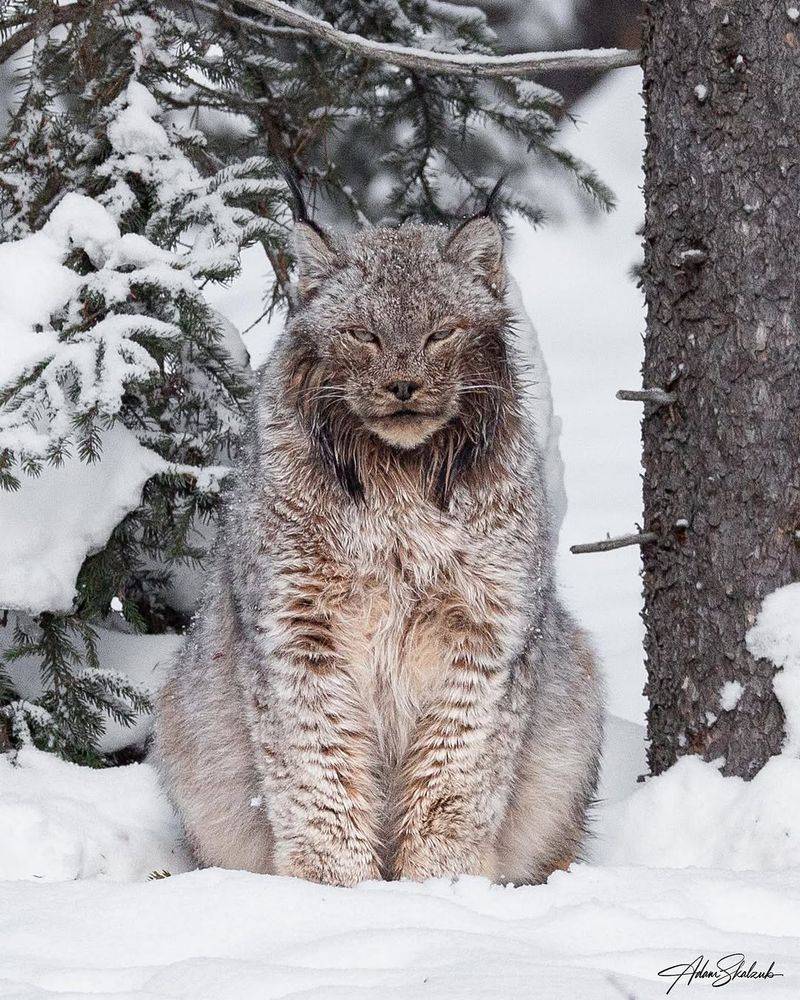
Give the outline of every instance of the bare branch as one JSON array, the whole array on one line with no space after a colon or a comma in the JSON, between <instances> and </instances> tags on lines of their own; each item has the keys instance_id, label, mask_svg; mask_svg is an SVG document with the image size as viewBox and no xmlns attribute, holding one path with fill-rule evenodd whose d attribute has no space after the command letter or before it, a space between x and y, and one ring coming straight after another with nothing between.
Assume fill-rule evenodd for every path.
<instances>
[{"instance_id":1,"label":"bare branch","mask_svg":"<svg viewBox=\"0 0 800 1000\"><path fill-rule=\"evenodd\" d=\"M584 49L555 52L521 53L501 56L457 53L444 53L374 41L359 35L342 31L325 21L303 11L295 9L280 0L240 0L241 5L269 16L282 23L306 32L352 54L418 72L480 77L529 77L548 70L584 69L603 70L640 64L640 53L636 50L614 49Z\"/></svg>"},{"instance_id":2,"label":"bare branch","mask_svg":"<svg viewBox=\"0 0 800 1000\"><path fill-rule=\"evenodd\" d=\"M639 390L626 390L622 389L617 391L616 398L623 401L638 401L654 403L659 406L672 404L676 401L677 397L676 393L660 388L651 388Z\"/></svg>"},{"instance_id":3,"label":"bare branch","mask_svg":"<svg viewBox=\"0 0 800 1000\"><path fill-rule=\"evenodd\" d=\"M603 552L634 545L644 545L657 541L658 535L653 532L640 532L638 533L615 537L596 542L573 545L570 549L571 554L579 554Z\"/></svg>"},{"instance_id":4,"label":"bare branch","mask_svg":"<svg viewBox=\"0 0 800 1000\"><path fill-rule=\"evenodd\" d=\"M276 27L242 15L236 14L231 10L229 5L211 0L190 0L192 6L205 10L214 15L221 15L227 22L234 23L273 37L307 37L306 31L289 27Z\"/></svg>"}]
</instances>

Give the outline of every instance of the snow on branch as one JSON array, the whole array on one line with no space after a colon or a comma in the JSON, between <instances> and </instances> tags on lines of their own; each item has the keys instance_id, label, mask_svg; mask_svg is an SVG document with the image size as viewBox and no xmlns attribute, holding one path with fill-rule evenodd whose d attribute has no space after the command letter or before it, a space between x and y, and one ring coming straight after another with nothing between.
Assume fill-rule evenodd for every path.
<instances>
[{"instance_id":1,"label":"snow on branch","mask_svg":"<svg viewBox=\"0 0 800 1000\"><path fill-rule=\"evenodd\" d=\"M277 0L240 0L241 5L269 16L281 23L323 40L351 54L411 70L421 72L480 77L527 77L549 70L587 69L602 70L635 65L640 62L640 53L636 50L614 49L587 49L503 55L445 53L375 41L356 34L341 31L326 21Z\"/></svg>"}]
</instances>

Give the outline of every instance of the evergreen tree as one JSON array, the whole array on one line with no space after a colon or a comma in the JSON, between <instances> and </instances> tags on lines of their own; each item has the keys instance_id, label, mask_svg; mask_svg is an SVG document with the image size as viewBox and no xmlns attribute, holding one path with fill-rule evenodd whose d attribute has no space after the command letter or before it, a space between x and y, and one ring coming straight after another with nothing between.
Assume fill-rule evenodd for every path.
<instances>
[{"instance_id":1,"label":"evergreen tree","mask_svg":"<svg viewBox=\"0 0 800 1000\"><path fill-rule=\"evenodd\" d=\"M116 597L129 624L151 632L184 624L164 598L169 574L152 570L152 565L198 560L197 524L215 513L222 464L233 458L248 379L226 351L224 322L207 304L200 286L236 275L240 248L259 239L269 245L285 238L287 216L283 182L275 179L265 160L254 158L202 174L205 141L200 133L169 122L152 91L178 43L173 22L160 24L130 8L106 20L76 27L93 35L92 48L115 56L94 67L71 111L57 124L64 148L77 149L69 179L92 199L73 203L80 213L79 225L93 230L94 245L77 247L68 264L82 277L75 293L51 322L59 337L55 350L2 391L0 447L5 449L5 487L24 489L24 475L36 475L45 463L58 464L75 453L86 463L101 459L102 431L119 421L165 460L165 471L148 481L141 507L118 524L105 548L87 559L78 578L79 601L73 614L15 615L14 638L6 659L37 658L46 692L39 705L27 704L6 690L7 711L18 734L28 728L38 741L76 759L92 760L106 715L127 723L148 704L129 682L98 663L96 628ZM13 232L22 232L45 213L40 190L13 181L28 176L32 158L14 141L5 172ZM32 105L26 99L14 125L18 135L28 135ZM246 204L279 200L272 217L255 214ZM51 200L62 203L69 192L65 182ZM48 54L57 66L57 51Z\"/></svg>"},{"instance_id":2,"label":"evergreen tree","mask_svg":"<svg viewBox=\"0 0 800 1000\"><path fill-rule=\"evenodd\" d=\"M119 423L163 460L163 469L147 481L141 506L118 523L105 547L86 558L77 580L78 599L70 613L14 614L14 638L6 659L35 658L46 692L36 703L24 702L0 674L0 709L17 739L26 735L74 759L95 761L106 715L129 723L147 700L98 656L97 631L116 600L129 627L152 633L182 629L187 622L169 595L170 569L203 559L202 522L214 522L221 481L235 454L248 387L247 369L231 355L226 322L207 304L203 287L236 276L241 248L256 242L263 247L276 278L267 305L290 295L290 194L280 174L289 172L321 200L320 210L360 223L387 217L450 222L480 201L509 164L554 162L565 168L605 205L611 196L591 172L555 147L556 95L532 83L414 73L358 58L238 6L205 2L152 5L136 0L85 0L62 28L51 30L64 10L40 1L15 4L14 24L33 24L35 38L22 100L0 147L0 220L5 241L44 230L75 209L81 232L66 263L80 278L73 296L49 319L55 346L47 356L0 389L0 481L6 489L25 489L26 478L66 460L99 461L105 431ZM397 44L473 53L491 52L492 38L481 12L420 0L322 0L309 9L345 30ZM538 221L540 211L523 183L507 186L501 204Z\"/></svg>"}]
</instances>

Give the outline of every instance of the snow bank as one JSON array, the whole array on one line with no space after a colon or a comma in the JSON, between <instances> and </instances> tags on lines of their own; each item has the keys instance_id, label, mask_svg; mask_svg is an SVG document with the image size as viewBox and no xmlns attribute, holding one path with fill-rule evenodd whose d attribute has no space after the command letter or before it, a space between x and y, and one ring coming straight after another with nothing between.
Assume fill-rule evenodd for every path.
<instances>
[{"instance_id":1,"label":"snow bank","mask_svg":"<svg viewBox=\"0 0 800 1000\"><path fill-rule=\"evenodd\" d=\"M537 887L499 887L477 878L409 883L366 883L354 889L338 889L289 879L218 870L188 872L175 818L148 764L100 771L70 765L28 747L19 753L17 767L0 757L0 998L42 1000L68 994L74 1000L121 997L127 1000L373 1000L507 1000L532 996L555 1000L646 1000L664 996L672 981L658 972L705 955L711 968L726 955L741 954L763 971L775 962L771 981L738 979L732 989L740 1000L792 1000L800 994L800 761L777 757L750 783L722 777L714 767L691 757L627 795L640 764L641 735L630 722L611 721L612 752L604 778L605 796L623 798L602 805L598 865L576 865ZM170 878L146 882L147 875L158 868L173 872Z\"/></svg>"},{"instance_id":2,"label":"snow bank","mask_svg":"<svg viewBox=\"0 0 800 1000\"><path fill-rule=\"evenodd\" d=\"M749 783L738 777L723 777L717 766L694 756L683 757L663 775L649 779L627 799L608 805L601 815L598 854L604 863L676 868L688 867L759 871L800 867L800 761L782 755L771 758Z\"/></svg>"},{"instance_id":3,"label":"snow bank","mask_svg":"<svg viewBox=\"0 0 800 1000\"><path fill-rule=\"evenodd\" d=\"M779 670L773 681L774 690L785 712L785 738L783 753L800 756L800 582L795 582L779 589L765 598L755 624L746 634L747 648L754 657L770 659Z\"/></svg>"},{"instance_id":4,"label":"snow bank","mask_svg":"<svg viewBox=\"0 0 800 1000\"><path fill-rule=\"evenodd\" d=\"M178 822L160 787L154 769L144 764L100 771L73 765L31 747L21 748L13 764L10 755L0 755L0 880L66 881L77 879L133 880L144 878L155 869L186 870L187 860L180 845ZM73 905L64 910L71 920L74 916ZM4 995L0 973L0 996Z\"/></svg>"},{"instance_id":5,"label":"snow bank","mask_svg":"<svg viewBox=\"0 0 800 1000\"><path fill-rule=\"evenodd\" d=\"M102 458L91 465L72 457L59 467L46 467L38 478L26 477L22 489L16 492L0 491L0 523L15 529L0 532L0 606L34 612L70 610L76 593L75 584L78 571L86 555L103 547L118 522L140 504L142 489L148 478L167 467L164 460L138 443L132 433L119 425L102 434Z\"/></svg>"},{"instance_id":6,"label":"snow bank","mask_svg":"<svg viewBox=\"0 0 800 1000\"><path fill-rule=\"evenodd\" d=\"M723 777L715 765L687 756L662 776L636 784L644 766L642 730L624 720L610 719L596 818L597 835L591 853L597 863L681 868L690 866L738 870L766 870L800 866L800 761L783 756L773 758L751 782ZM155 772L148 764L105 770L76 767L28 747L20 751L18 767L12 767L7 757L0 757L0 879L32 877L31 872L51 880L91 877L137 878L159 866L178 871L158 861L166 849L180 859L178 827L158 788ZM101 639L101 654L106 640L123 644L115 659L125 667L128 654L133 678L150 688L167 658L137 662L137 638L104 633ZM46 859L36 871L19 852L19 842L34 859ZM105 854L106 840L113 842L113 854ZM179 637L143 637L164 640L180 641ZM36 820L19 820L30 814Z\"/></svg>"},{"instance_id":7,"label":"snow bank","mask_svg":"<svg viewBox=\"0 0 800 1000\"><path fill-rule=\"evenodd\" d=\"M545 887L501 888L477 878L411 883L367 883L355 889L327 888L301 881L211 870L128 886L96 882L29 887L20 883L0 886L0 996L38 1000L66 995L75 1000L119 997L128 1000L491 1000L542 998L549 1000L607 1000L663 998L672 981L658 976L659 971L705 954L711 964L736 951L763 970L775 962L771 981L736 980L730 994L742 1000L790 1000L800 991L800 871L751 879L719 873L580 868L554 875ZM697 996L706 996L708 982L693 983Z\"/></svg>"}]
</instances>

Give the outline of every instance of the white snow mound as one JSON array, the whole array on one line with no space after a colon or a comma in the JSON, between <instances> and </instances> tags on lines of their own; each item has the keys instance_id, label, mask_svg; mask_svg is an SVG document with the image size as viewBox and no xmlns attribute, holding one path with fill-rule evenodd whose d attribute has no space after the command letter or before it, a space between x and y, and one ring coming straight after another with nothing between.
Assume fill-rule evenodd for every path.
<instances>
[{"instance_id":1,"label":"white snow mound","mask_svg":"<svg viewBox=\"0 0 800 1000\"><path fill-rule=\"evenodd\" d=\"M186 858L181 847L178 823L150 765L137 765L103 770L77 766L30 747L23 747L15 757L0 754L0 880L68 881L76 879L141 880L155 869L186 870ZM72 920L74 909L68 905L66 912Z\"/></svg>"},{"instance_id":2,"label":"white snow mound","mask_svg":"<svg viewBox=\"0 0 800 1000\"><path fill-rule=\"evenodd\" d=\"M746 635L747 648L753 656L770 660L779 670L773 681L775 693L785 712L785 738L783 752L795 756L800 756L800 582L795 582L780 588L765 598L756 622Z\"/></svg>"},{"instance_id":3,"label":"white snow mound","mask_svg":"<svg viewBox=\"0 0 800 1000\"><path fill-rule=\"evenodd\" d=\"M691 867L762 871L800 866L800 761L782 755L771 758L751 781L721 775L718 766L691 755L682 758L664 774L649 779L627 798L607 806L601 815L598 855L605 863L676 868Z\"/></svg>"}]
</instances>

